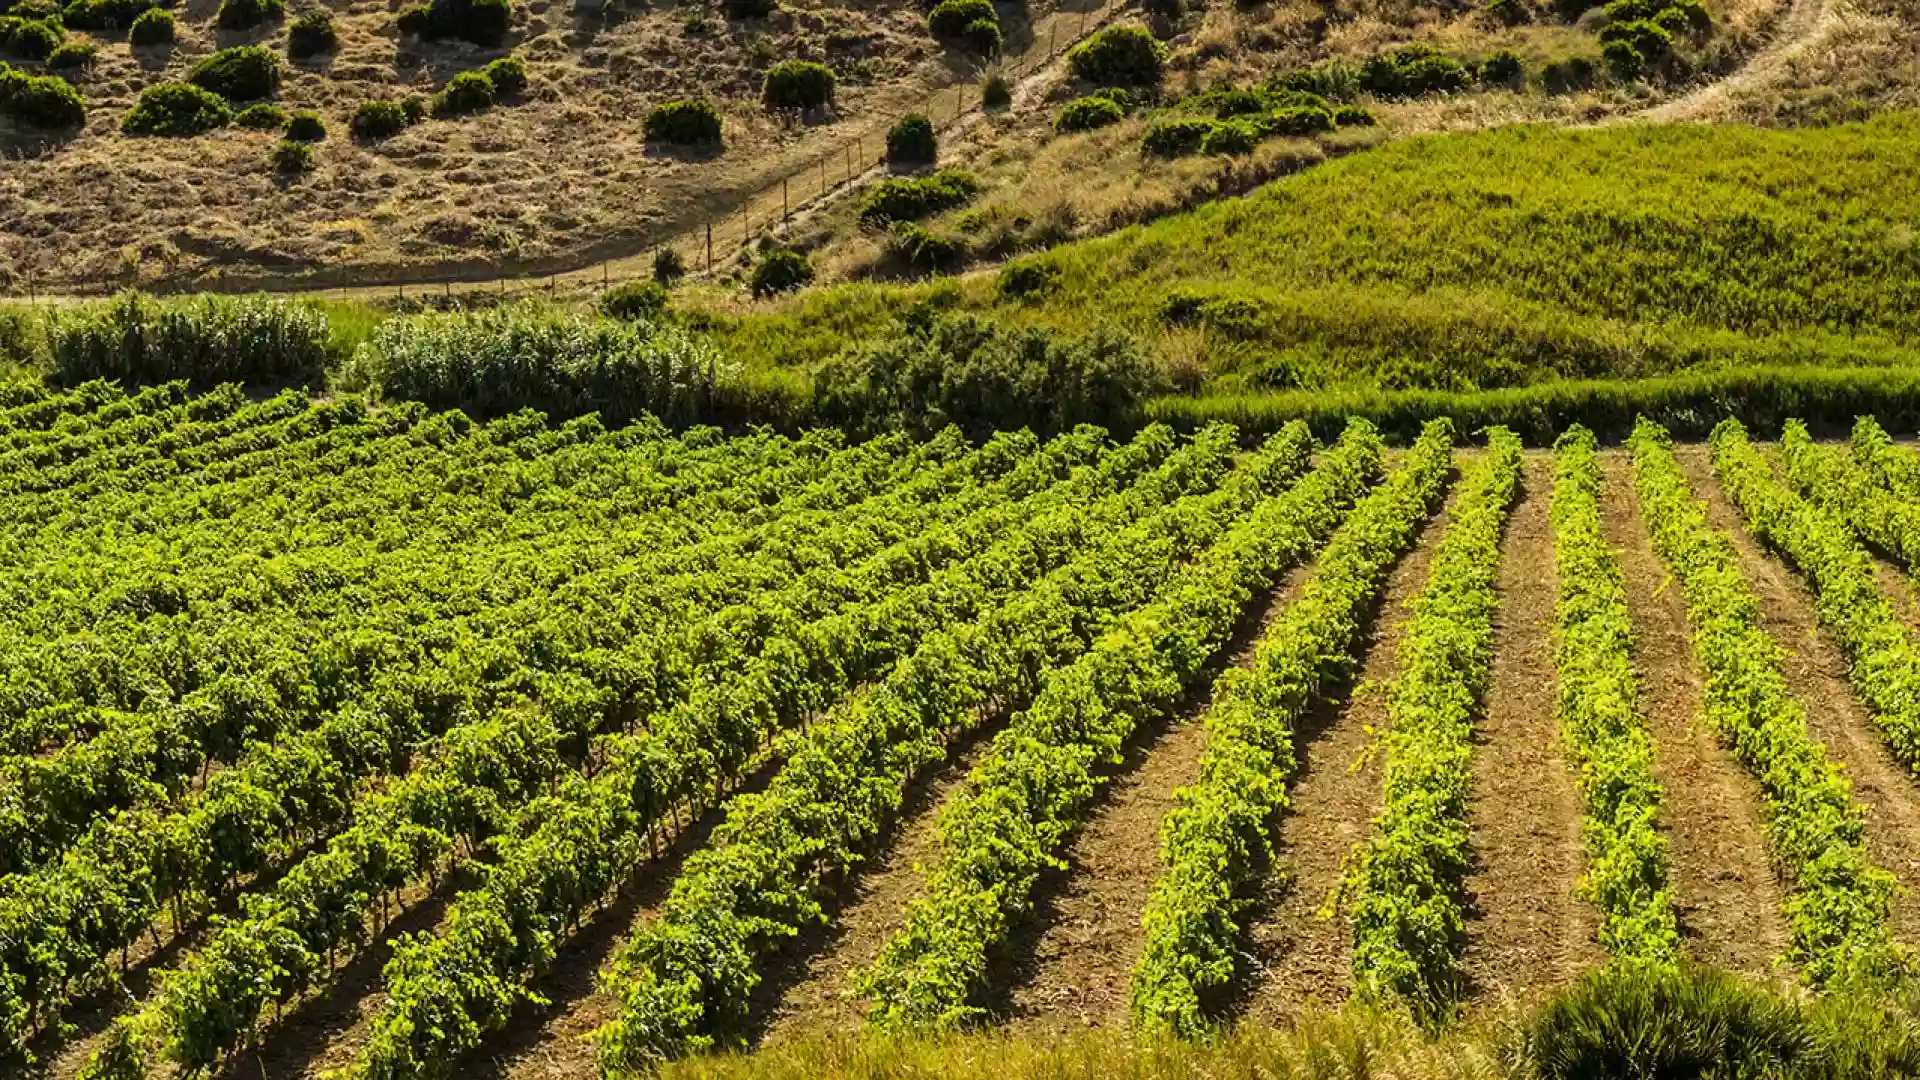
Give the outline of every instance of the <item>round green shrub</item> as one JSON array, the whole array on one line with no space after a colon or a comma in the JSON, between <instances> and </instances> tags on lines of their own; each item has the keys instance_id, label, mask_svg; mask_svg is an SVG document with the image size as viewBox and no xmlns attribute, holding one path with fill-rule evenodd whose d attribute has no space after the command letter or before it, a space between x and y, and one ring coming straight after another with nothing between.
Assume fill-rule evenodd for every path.
<instances>
[{"instance_id":1,"label":"round green shrub","mask_svg":"<svg viewBox=\"0 0 1920 1080\"><path fill-rule=\"evenodd\" d=\"M833 100L836 83L835 74L822 63L788 59L769 69L764 78L762 97L765 107L776 110L809 111L821 107Z\"/></svg>"},{"instance_id":2,"label":"round green shrub","mask_svg":"<svg viewBox=\"0 0 1920 1080\"><path fill-rule=\"evenodd\" d=\"M1105 86L1150 86L1158 84L1164 74L1165 49L1145 27L1135 24L1123 24L1105 28L1070 50L1067 55L1070 69L1077 78Z\"/></svg>"},{"instance_id":3,"label":"round green shrub","mask_svg":"<svg viewBox=\"0 0 1920 1080\"><path fill-rule=\"evenodd\" d=\"M1336 126L1373 126L1377 120L1370 111L1363 107L1349 104L1336 106L1332 113L1332 118Z\"/></svg>"},{"instance_id":4,"label":"round green shrub","mask_svg":"<svg viewBox=\"0 0 1920 1080\"><path fill-rule=\"evenodd\" d=\"M58 47L47 57L46 62L49 69L57 71L70 71L85 68L91 64L97 53L97 47L94 43L69 41Z\"/></svg>"},{"instance_id":5,"label":"round green shrub","mask_svg":"<svg viewBox=\"0 0 1920 1080\"><path fill-rule=\"evenodd\" d=\"M146 47L170 44L175 39L175 20L171 12L158 8L151 8L136 17L129 30L129 40L132 45Z\"/></svg>"},{"instance_id":6,"label":"round green shrub","mask_svg":"<svg viewBox=\"0 0 1920 1080\"><path fill-rule=\"evenodd\" d=\"M1643 57L1630 41L1623 40L1614 40L1606 44L1603 49L1603 58L1608 67L1617 78L1626 81L1637 79L1644 73L1645 65Z\"/></svg>"},{"instance_id":7,"label":"round green shrub","mask_svg":"<svg viewBox=\"0 0 1920 1080\"><path fill-rule=\"evenodd\" d=\"M1003 72L996 70L988 74L982 84L981 98L983 107L989 109L999 109L1009 107L1012 102L1012 84Z\"/></svg>"},{"instance_id":8,"label":"round green shrub","mask_svg":"<svg viewBox=\"0 0 1920 1080\"><path fill-rule=\"evenodd\" d=\"M1502 50L1491 55L1481 64L1479 73L1482 83L1510 85L1518 83L1523 76L1523 64L1519 57L1510 50Z\"/></svg>"},{"instance_id":9,"label":"round green shrub","mask_svg":"<svg viewBox=\"0 0 1920 1080\"><path fill-rule=\"evenodd\" d=\"M262 102L251 105L234 115L233 123L248 130L275 131L283 129L288 123L288 114L277 105Z\"/></svg>"},{"instance_id":10,"label":"round green shrub","mask_svg":"<svg viewBox=\"0 0 1920 1080\"><path fill-rule=\"evenodd\" d=\"M150 87L143 92L134 109L123 119L122 130L129 134L179 137L196 135L225 126L233 116L225 99L203 87L188 83L165 83Z\"/></svg>"},{"instance_id":11,"label":"round green shrub","mask_svg":"<svg viewBox=\"0 0 1920 1080\"><path fill-rule=\"evenodd\" d=\"M306 143L323 141L327 135L324 120L316 113L309 110L293 113L287 125L286 137L292 141Z\"/></svg>"},{"instance_id":12,"label":"round green shrub","mask_svg":"<svg viewBox=\"0 0 1920 1080\"><path fill-rule=\"evenodd\" d=\"M1166 158L1174 158L1196 153L1218 125L1215 121L1203 118L1176 118L1156 122L1147 129L1142 138L1142 149L1146 154Z\"/></svg>"},{"instance_id":13,"label":"round green shrub","mask_svg":"<svg viewBox=\"0 0 1920 1080\"><path fill-rule=\"evenodd\" d=\"M958 41L972 22L981 19L997 22L997 12L990 0L940 0L929 15L929 28L934 37L943 40Z\"/></svg>"},{"instance_id":14,"label":"round green shrub","mask_svg":"<svg viewBox=\"0 0 1920 1080\"><path fill-rule=\"evenodd\" d=\"M664 247L655 253L652 270L654 281L665 287L670 288L687 274L687 268L684 260L677 250L670 247Z\"/></svg>"},{"instance_id":15,"label":"round green shrub","mask_svg":"<svg viewBox=\"0 0 1920 1080\"><path fill-rule=\"evenodd\" d=\"M966 259L966 247L961 241L932 231L917 222L897 222L890 229L889 250L909 268L919 273L932 274L950 273L959 269Z\"/></svg>"},{"instance_id":16,"label":"round green shrub","mask_svg":"<svg viewBox=\"0 0 1920 1080\"><path fill-rule=\"evenodd\" d=\"M528 70L524 61L517 57L509 57L495 59L483 69L497 97L503 98L517 95L524 90L528 82Z\"/></svg>"},{"instance_id":17,"label":"round green shrub","mask_svg":"<svg viewBox=\"0 0 1920 1080\"><path fill-rule=\"evenodd\" d=\"M1198 149L1204 154L1238 156L1250 154L1260 141L1261 133L1251 124L1242 121L1214 122L1201 139Z\"/></svg>"},{"instance_id":18,"label":"round green shrub","mask_svg":"<svg viewBox=\"0 0 1920 1080\"><path fill-rule=\"evenodd\" d=\"M1410 98L1465 89L1471 81L1471 74L1463 64L1428 45L1413 45L1370 58L1361 70L1360 87L1384 98Z\"/></svg>"},{"instance_id":19,"label":"round green shrub","mask_svg":"<svg viewBox=\"0 0 1920 1080\"><path fill-rule=\"evenodd\" d=\"M982 56L994 56L999 52L1002 42L998 21L986 19L977 19L966 27L961 38L961 43L967 51Z\"/></svg>"},{"instance_id":20,"label":"round green shrub","mask_svg":"<svg viewBox=\"0 0 1920 1080\"><path fill-rule=\"evenodd\" d=\"M1033 299L1054 292L1059 286L1060 270L1056 264L1040 261L1009 262L1002 270L997 281L997 288L1002 297L1015 300Z\"/></svg>"},{"instance_id":21,"label":"round green shrub","mask_svg":"<svg viewBox=\"0 0 1920 1080\"><path fill-rule=\"evenodd\" d=\"M46 60L64 43L65 31L57 22L47 21L24 21L10 34L9 43L11 50L26 60Z\"/></svg>"},{"instance_id":22,"label":"round green shrub","mask_svg":"<svg viewBox=\"0 0 1920 1080\"><path fill-rule=\"evenodd\" d=\"M898 122L887 132L886 159L889 164L909 166L931 164L936 160L937 147L936 131L931 120L922 114L911 114Z\"/></svg>"},{"instance_id":23,"label":"round green shrub","mask_svg":"<svg viewBox=\"0 0 1920 1080\"><path fill-rule=\"evenodd\" d=\"M1122 106L1108 98L1089 96L1070 101L1056 113L1054 125L1057 132L1087 131L1117 123L1125 117L1125 111Z\"/></svg>"},{"instance_id":24,"label":"round green shrub","mask_svg":"<svg viewBox=\"0 0 1920 1080\"><path fill-rule=\"evenodd\" d=\"M190 70L188 82L234 102L239 102L270 98L278 91L283 67L279 57L261 46L247 45L221 50L202 60Z\"/></svg>"},{"instance_id":25,"label":"round green shrub","mask_svg":"<svg viewBox=\"0 0 1920 1080\"><path fill-rule=\"evenodd\" d=\"M482 71L468 71L455 75L434 99L432 111L437 118L463 115L485 110L493 105L496 99L495 89L491 81Z\"/></svg>"},{"instance_id":26,"label":"round green shrub","mask_svg":"<svg viewBox=\"0 0 1920 1080\"><path fill-rule=\"evenodd\" d=\"M101 31L129 28L140 15L159 6L156 0L71 0L60 13L60 21L67 30L77 29ZM26 5L15 5L16 12Z\"/></svg>"},{"instance_id":27,"label":"round green shrub","mask_svg":"<svg viewBox=\"0 0 1920 1080\"><path fill-rule=\"evenodd\" d=\"M85 108L83 100L76 89L64 79L51 75L32 75L0 65L0 112L27 126L47 130L55 130L76 127L85 122Z\"/></svg>"},{"instance_id":28,"label":"round green shrub","mask_svg":"<svg viewBox=\"0 0 1920 1080\"><path fill-rule=\"evenodd\" d=\"M800 253L784 248L774 248L763 253L751 276L750 289L755 297L766 297L800 288L814 280L814 270L807 258Z\"/></svg>"},{"instance_id":29,"label":"round green shrub","mask_svg":"<svg viewBox=\"0 0 1920 1080\"><path fill-rule=\"evenodd\" d=\"M322 9L302 13L289 28L288 55L294 59L305 59L333 52L338 49L339 39L330 14Z\"/></svg>"},{"instance_id":30,"label":"round green shrub","mask_svg":"<svg viewBox=\"0 0 1920 1080\"><path fill-rule=\"evenodd\" d=\"M512 10L510 0L434 0L402 10L398 19L398 27L403 33L431 40L460 39L484 46L497 45L506 35L511 24Z\"/></svg>"},{"instance_id":31,"label":"round green shrub","mask_svg":"<svg viewBox=\"0 0 1920 1080\"><path fill-rule=\"evenodd\" d=\"M314 152L308 144L286 139L278 143L270 155L270 160L275 169L284 174L298 174L311 171L314 166Z\"/></svg>"},{"instance_id":32,"label":"round green shrub","mask_svg":"<svg viewBox=\"0 0 1920 1080\"><path fill-rule=\"evenodd\" d=\"M233 31L252 29L284 13L284 0L223 0L215 20L220 28Z\"/></svg>"},{"instance_id":33,"label":"round green shrub","mask_svg":"<svg viewBox=\"0 0 1920 1080\"><path fill-rule=\"evenodd\" d=\"M403 103L389 100L365 102L358 106L350 120L349 129L355 137L368 141L383 139L396 135L415 122L417 118L410 117Z\"/></svg>"},{"instance_id":34,"label":"round green shrub","mask_svg":"<svg viewBox=\"0 0 1920 1080\"><path fill-rule=\"evenodd\" d=\"M919 219L964 205L979 194L980 183L972 174L961 170L947 169L930 176L884 180L872 186L860 202L860 217L868 224L881 225L896 221Z\"/></svg>"},{"instance_id":35,"label":"round green shrub","mask_svg":"<svg viewBox=\"0 0 1920 1080\"><path fill-rule=\"evenodd\" d=\"M706 146L721 143L723 135L722 117L716 108L703 98L662 103L649 111L643 126L647 141L679 146Z\"/></svg>"},{"instance_id":36,"label":"round green shrub","mask_svg":"<svg viewBox=\"0 0 1920 1080\"><path fill-rule=\"evenodd\" d=\"M1303 136L1331 131L1336 127L1333 111L1327 107L1307 106L1278 107L1258 116L1235 121L1245 125L1262 136Z\"/></svg>"},{"instance_id":37,"label":"round green shrub","mask_svg":"<svg viewBox=\"0 0 1920 1080\"><path fill-rule=\"evenodd\" d=\"M420 123L428 116L430 108L430 102L425 98L419 95L410 95L400 101L399 105L406 123L410 125Z\"/></svg>"},{"instance_id":38,"label":"round green shrub","mask_svg":"<svg viewBox=\"0 0 1920 1080\"><path fill-rule=\"evenodd\" d=\"M600 312L609 317L630 321L639 320L656 321L667 308L668 296L666 287L657 281L648 280L629 282L615 287L601 294L598 304Z\"/></svg>"}]
</instances>

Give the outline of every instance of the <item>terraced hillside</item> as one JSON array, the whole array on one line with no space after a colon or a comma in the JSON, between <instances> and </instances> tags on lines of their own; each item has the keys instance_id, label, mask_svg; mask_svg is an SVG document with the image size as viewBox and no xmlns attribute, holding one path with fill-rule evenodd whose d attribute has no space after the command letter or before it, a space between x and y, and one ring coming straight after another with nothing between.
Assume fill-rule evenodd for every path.
<instances>
[{"instance_id":1,"label":"terraced hillside","mask_svg":"<svg viewBox=\"0 0 1920 1080\"><path fill-rule=\"evenodd\" d=\"M769 1062L830 1032L1004 1029L1055 1038L1089 1028L1193 1039L1232 1019L1293 1025L1350 1000L1447 1027L1565 989L1596 968L1670 970L1682 960L1814 990L1864 992L1899 978L1916 938L1920 729L1910 560L1920 548L1920 458L1865 419L1848 445L1815 442L1793 424L1774 448L1728 421L1707 445L1675 445L1651 423L1613 450L1575 427L1547 451L1496 428L1470 446L1442 419L1398 449L1361 421L1322 446L1298 423L1246 448L1231 428L937 438L747 435L512 416L485 425L412 407L89 384L67 392L11 389L0 417L8 675L0 705L0 1028L14 1064L35 1075L623 1076L722 1046L764 1046Z\"/></svg>"}]
</instances>

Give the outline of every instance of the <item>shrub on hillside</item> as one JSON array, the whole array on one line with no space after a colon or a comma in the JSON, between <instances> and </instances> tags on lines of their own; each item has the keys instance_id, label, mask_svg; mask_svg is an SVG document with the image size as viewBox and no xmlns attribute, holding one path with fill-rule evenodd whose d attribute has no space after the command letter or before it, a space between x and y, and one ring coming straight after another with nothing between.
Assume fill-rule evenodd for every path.
<instances>
[{"instance_id":1,"label":"shrub on hillside","mask_svg":"<svg viewBox=\"0 0 1920 1080\"><path fill-rule=\"evenodd\" d=\"M1237 121L1262 136L1287 136L1296 137L1332 131L1336 126L1335 112L1325 107L1292 106L1276 108L1268 112Z\"/></svg>"},{"instance_id":2,"label":"shrub on hillside","mask_svg":"<svg viewBox=\"0 0 1920 1080\"><path fill-rule=\"evenodd\" d=\"M16 20L6 25L8 29L0 30L0 44L24 59L37 61L46 59L61 46L65 39L65 31L59 23L53 20Z\"/></svg>"},{"instance_id":3,"label":"shrub on hillside","mask_svg":"<svg viewBox=\"0 0 1920 1080\"><path fill-rule=\"evenodd\" d=\"M775 0L726 0L726 14L729 19L740 20L766 18L772 15L776 8Z\"/></svg>"},{"instance_id":4,"label":"shrub on hillside","mask_svg":"<svg viewBox=\"0 0 1920 1080\"><path fill-rule=\"evenodd\" d=\"M1632 43L1621 40L1608 42L1604 47L1602 57L1608 68L1616 78L1625 81L1630 81L1640 78L1645 72L1645 59Z\"/></svg>"},{"instance_id":5,"label":"shrub on hillside","mask_svg":"<svg viewBox=\"0 0 1920 1080\"><path fill-rule=\"evenodd\" d=\"M1520 83L1523 73L1523 64L1519 57L1510 50L1502 50L1491 55L1480 65L1479 76L1481 82L1491 84L1512 85Z\"/></svg>"},{"instance_id":6,"label":"shrub on hillside","mask_svg":"<svg viewBox=\"0 0 1920 1080\"><path fill-rule=\"evenodd\" d=\"M232 121L236 125L250 130L265 131L277 131L282 129L288 124L288 114L277 105L262 102L249 106L233 116Z\"/></svg>"},{"instance_id":7,"label":"shrub on hillside","mask_svg":"<svg viewBox=\"0 0 1920 1080\"><path fill-rule=\"evenodd\" d=\"M408 111L402 102L387 100L365 102L357 107L350 121L350 130L355 137L365 140L378 140L388 138L398 134L417 120Z\"/></svg>"},{"instance_id":8,"label":"shrub on hillside","mask_svg":"<svg viewBox=\"0 0 1920 1080\"><path fill-rule=\"evenodd\" d=\"M293 113L288 122L286 132L287 138L296 142L309 143L323 141L326 136L326 128L322 118L316 113L309 110Z\"/></svg>"},{"instance_id":9,"label":"shrub on hillside","mask_svg":"<svg viewBox=\"0 0 1920 1080\"><path fill-rule=\"evenodd\" d=\"M800 288L812 282L816 273L805 255L787 248L773 248L764 252L753 270L749 283L752 296L763 298Z\"/></svg>"},{"instance_id":10,"label":"shrub on hillside","mask_svg":"<svg viewBox=\"0 0 1920 1080\"><path fill-rule=\"evenodd\" d=\"M164 6L157 0L72 0L61 11L60 21L66 29L103 31L129 28L144 14Z\"/></svg>"},{"instance_id":11,"label":"shrub on hillside","mask_svg":"<svg viewBox=\"0 0 1920 1080\"><path fill-rule=\"evenodd\" d=\"M212 92L189 83L162 83L143 91L134 109L127 114L121 125L123 133L142 135L183 137L196 135L225 126L233 116L225 99Z\"/></svg>"},{"instance_id":12,"label":"shrub on hillside","mask_svg":"<svg viewBox=\"0 0 1920 1080\"><path fill-rule=\"evenodd\" d=\"M282 15L284 11L284 0L223 0L217 14L216 21L220 28L232 31L241 31L254 28Z\"/></svg>"},{"instance_id":13,"label":"shrub on hillside","mask_svg":"<svg viewBox=\"0 0 1920 1080\"><path fill-rule=\"evenodd\" d=\"M932 122L926 115L912 114L897 122L888 132L886 147L886 161L894 165L916 165L931 164L936 160L937 148L936 132Z\"/></svg>"},{"instance_id":14,"label":"shrub on hillside","mask_svg":"<svg viewBox=\"0 0 1920 1080\"><path fill-rule=\"evenodd\" d=\"M1063 106L1056 115L1054 122L1055 129L1060 132L1067 132L1091 130L1117 123L1125 117L1124 107L1105 97L1089 96L1076 99Z\"/></svg>"},{"instance_id":15,"label":"shrub on hillside","mask_svg":"<svg viewBox=\"0 0 1920 1080\"><path fill-rule=\"evenodd\" d=\"M524 61L518 57L509 56L493 60L482 70L492 85L497 98L508 98L523 92L527 85L529 76L528 69Z\"/></svg>"},{"instance_id":16,"label":"shrub on hillside","mask_svg":"<svg viewBox=\"0 0 1920 1080\"><path fill-rule=\"evenodd\" d=\"M1123 24L1105 28L1069 50L1067 56L1070 69L1077 78L1105 86L1131 87L1157 85L1163 76L1165 63L1165 49L1144 26Z\"/></svg>"},{"instance_id":17,"label":"shrub on hillside","mask_svg":"<svg viewBox=\"0 0 1920 1080\"><path fill-rule=\"evenodd\" d=\"M432 114L437 117L449 117L470 114L491 108L497 99L494 85L485 73L480 71L469 71L456 74L433 100Z\"/></svg>"},{"instance_id":18,"label":"shrub on hillside","mask_svg":"<svg viewBox=\"0 0 1920 1080\"><path fill-rule=\"evenodd\" d=\"M85 105L77 90L66 80L54 75L35 75L13 69L0 62L0 113L25 126L46 130L57 130L81 126L85 119Z\"/></svg>"},{"instance_id":19,"label":"shrub on hillside","mask_svg":"<svg viewBox=\"0 0 1920 1080\"><path fill-rule=\"evenodd\" d=\"M1051 262L1035 260L1009 262L998 275L997 290L1003 298L1014 300L1025 300L1036 299L1054 292L1059 286L1060 272L1058 266Z\"/></svg>"},{"instance_id":20,"label":"shrub on hillside","mask_svg":"<svg viewBox=\"0 0 1920 1080\"><path fill-rule=\"evenodd\" d=\"M301 14L289 28L288 55L294 59L305 59L336 51L340 42L330 14L323 10L313 10Z\"/></svg>"},{"instance_id":21,"label":"shrub on hillside","mask_svg":"<svg viewBox=\"0 0 1920 1080\"><path fill-rule=\"evenodd\" d=\"M1148 127L1142 137L1142 151L1150 155L1165 158L1175 158L1198 152L1217 126L1217 122L1206 118L1182 117L1157 121Z\"/></svg>"},{"instance_id":22,"label":"shrub on hillside","mask_svg":"<svg viewBox=\"0 0 1920 1080\"><path fill-rule=\"evenodd\" d=\"M598 301L599 312L607 317L625 320L657 320L667 308L668 296L666 287L657 281L647 280L625 283L603 292Z\"/></svg>"},{"instance_id":23,"label":"shrub on hillside","mask_svg":"<svg viewBox=\"0 0 1920 1080\"><path fill-rule=\"evenodd\" d=\"M277 171L283 174L295 175L311 171L315 164L315 157L312 149L309 145L289 139L282 139L270 154L270 162Z\"/></svg>"},{"instance_id":24,"label":"shrub on hillside","mask_svg":"<svg viewBox=\"0 0 1920 1080\"><path fill-rule=\"evenodd\" d=\"M1007 327L969 313L911 318L899 333L846 354L825 366L816 380L816 399L822 417L855 427L876 428L899 426L921 431L936 430L951 423L978 435L997 429L1027 427L1047 433L1064 430L1083 422L1109 423L1129 413L1136 403L1166 387L1166 381L1144 351L1125 335L1105 330L1074 339L1039 329Z\"/></svg>"},{"instance_id":25,"label":"shrub on hillside","mask_svg":"<svg viewBox=\"0 0 1920 1080\"><path fill-rule=\"evenodd\" d=\"M169 44L175 39L175 20L171 12L158 8L151 8L134 19L129 31L129 40L132 45L147 47Z\"/></svg>"},{"instance_id":26,"label":"shrub on hillside","mask_svg":"<svg viewBox=\"0 0 1920 1080\"><path fill-rule=\"evenodd\" d=\"M1465 89L1471 82L1470 74L1464 65L1430 46L1414 45L1371 57L1361 70L1360 81L1361 88L1382 98L1410 98Z\"/></svg>"},{"instance_id":27,"label":"shrub on hillside","mask_svg":"<svg viewBox=\"0 0 1920 1080\"><path fill-rule=\"evenodd\" d=\"M862 220L870 224L882 225L896 221L920 219L965 204L978 194L981 185L972 174L964 171L948 169L927 177L888 179L875 184L862 199L860 213Z\"/></svg>"},{"instance_id":28,"label":"shrub on hillside","mask_svg":"<svg viewBox=\"0 0 1920 1080\"><path fill-rule=\"evenodd\" d=\"M1331 115L1336 126L1373 126L1377 121L1371 112L1363 107L1355 105L1340 105L1334 108Z\"/></svg>"},{"instance_id":29,"label":"shrub on hillside","mask_svg":"<svg viewBox=\"0 0 1920 1080\"><path fill-rule=\"evenodd\" d=\"M430 40L459 39L485 46L494 46L504 39L511 25L512 10L510 0L433 0L403 10L397 21L402 33Z\"/></svg>"},{"instance_id":30,"label":"shrub on hillside","mask_svg":"<svg viewBox=\"0 0 1920 1080\"><path fill-rule=\"evenodd\" d=\"M647 115L644 126L647 141L679 146L707 146L721 143L723 136L723 122L720 112L704 98L666 102L653 108Z\"/></svg>"},{"instance_id":31,"label":"shrub on hillside","mask_svg":"<svg viewBox=\"0 0 1920 1080\"><path fill-rule=\"evenodd\" d=\"M1604 46L1619 43L1628 44L1646 63L1655 63L1672 51L1673 35L1653 21L1637 20L1624 23L1616 23L1603 28L1599 36Z\"/></svg>"},{"instance_id":32,"label":"shrub on hillside","mask_svg":"<svg viewBox=\"0 0 1920 1080\"><path fill-rule=\"evenodd\" d=\"M1200 141L1197 149L1204 154L1238 156L1251 154L1261 140L1262 133L1247 121L1237 121L1213 122Z\"/></svg>"},{"instance_id":33,"label":"shrub on hillside","mask_svg":"<svg viewBox=\"0 0 1920 1080\"><path fill-rule=\"evenodd\" d=\"M220 50L197 63L189 72L188 81L203 89L219 95L231 102L242 102L273 97L280 85L282 66L279 57L261 46L247 45Z\"/></svg>"},{"instance_id":34,"label":"shrub on hillside","mask_svg":"<svg viewBox=\"0 0 1920 1080\"><path fill-rule=\"evenodd\" d=\"M959 240L934 232L918 222L900 221L893 224L889 231L888 249L903 265L916 272L930 274L950 273L959 269L966 259L966 246Z\"/></svg>"},{"instance_id":35,"label":"shrub on hillside","mask_svg":"<svg viewBox=\"0 0 1920 1080\"><path fill-rule=\"evenodd\" d=\"M655 255L652 268L653 280L664 287L670 288L687 275L687 267L685 261L678 251L670 247L662 247Z\"/></svg>"},{"instance_id":36,"label":"shrub on hillside","mask_svg":"<svg viewBox=\"0 0 1920 1080\"><path fill-rule=\"evenodd\" d=\"M343 368L340 383L347 389L371 389L387 399L416 400L435 408L459 408L484 419L532 408L560 418L596 412L611 423L653 414L671 422L700 419L716 385L730 375L710 348L673 326L585 317L530 302L481 312L430 313L382 322Z\"/></svg>"},{"instance_id":37,"label":"shrub on hillside","mask_svg":"<svg viewBox=\"0 0 1920 1080\"><path fill-rule=\"evenodd\" d=\"M997 14L991 0L940 0L929 15L929 30L935 38L948 41L956 41L960 39L970 24L979 18L997 22Z\"/></svg>"},{"instance_id":38,"label":"shrub on hillside","mask_svg":"<svg viewBox=\"0 0 1920 1080\"><path fill-rule=\"evenodd\" d=\"M1002 43L1001 33L997 21L983 18L970 22L961 35L960 43L967 51L983 57L990 57L998 54Z\"/></svg>"},{"instance_id":39,"label":"shrub on hillside","mask_svg":"<svg viewBox=\"0 0 1920 1080\"><path fill-rule=\"evenodd\" d=\"M53 51L46 59L46 65L51 71L73 71L82 69L91 65L97 54L97 46L91 41L68 41Z\"/></svg>"},{"instance_id":40,"label":"shrub on hillside","mask_svg":"<svg viewBox=\"0 0 1920 1080\"><path fill-rule=\"evenodd\" d=\"M833 101L836 82L835 74L823 64L811 61L789 60L780 63L768 70L763 81L762 99L765 106L775 110L810 111Z\"/></svg>"},{"instance_id":41,"label":"shrub on hillside","mask_svg":"<svg viewBox=\"0 0 1920 1080\"><path fill-rule=\"evenodd\" d=\"M329 338L327 319L318 309L304 303L257 297L200 297L166 301L125 293L110 302L59 309L49 318L47 336L54 382L69 386L101 377L138 385L185 379L201 388L228 382L321 384L324 380Z\"/></svg>"}]
</instances>

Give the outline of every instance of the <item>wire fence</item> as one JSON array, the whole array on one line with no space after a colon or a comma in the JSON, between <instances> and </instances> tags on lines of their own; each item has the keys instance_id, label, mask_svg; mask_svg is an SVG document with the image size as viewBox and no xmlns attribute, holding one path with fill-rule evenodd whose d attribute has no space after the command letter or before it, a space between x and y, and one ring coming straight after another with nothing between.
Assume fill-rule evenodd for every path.
<instances>
[{"instance_id":1,"label":"wire fence","mask_svg":"<svg viewBox=\"0 0 1920 1080\"><path fill-rule=\"evenodd\" d=\"M411 272L397 269L381 281L378 274L359 274L360 282L325 283L236 277L198 283L189 291L224 292L275 291L365 295L391 293L398 302L450 302L457 297L498 302L521 296L599 289L651 274L653 263L663 250L673 249L689 272L709 278L748 251L763 237L789 225L797 214L858 186L869 173L885 168L885 131L907 113L868 127L843 142L820 150L785 175L747 195L732 209L715 213L689 231L649 244L639 251L574 269L450 277L435 282L431 267ZM1032 27L1029 47L1018 57L998 59L999 70L1014 82L1029 78L1107 23L1124 6L1125 0L1108 0L1091 11L1057 11ZM930 93L921 112L942 132L950 132L984 110L979 83L967 82ZM30 304L42 300L36 281L26 281Z\"/></svg>"}]
</instances>

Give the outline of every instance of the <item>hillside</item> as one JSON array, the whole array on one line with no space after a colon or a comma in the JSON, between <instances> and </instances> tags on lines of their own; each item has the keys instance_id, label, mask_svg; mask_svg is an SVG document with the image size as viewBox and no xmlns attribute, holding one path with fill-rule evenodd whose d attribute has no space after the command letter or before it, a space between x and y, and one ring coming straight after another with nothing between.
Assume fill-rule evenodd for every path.
<instances>
[{"instance_id":1,"label":"hillside","mask_svg":"<svg viewBox=\"0 0 1920 1080\"><path fill-rule=\"evenodd\" d=\"M1912 357L1920 196L1900 161L1920 129L1920 116L1898 113L1836 127L1772 130L1730 126L1516 128L1395 140L1309 169L1250 194L1010 262L1007 269L907 286L852 284L824 287L750 309L712 304L716 343L751 361L812 366L852 342L883 335L896 314L923 303L1076 334L1104 326L1132 337L1189 378L1218 391L1300 388L1492 388L1574 377L1630 378L1685 370L1774 363L1890 364Z\"/></svg>"}]
</instances>

